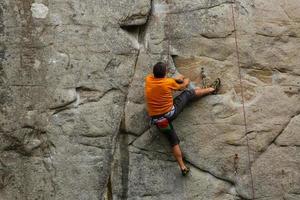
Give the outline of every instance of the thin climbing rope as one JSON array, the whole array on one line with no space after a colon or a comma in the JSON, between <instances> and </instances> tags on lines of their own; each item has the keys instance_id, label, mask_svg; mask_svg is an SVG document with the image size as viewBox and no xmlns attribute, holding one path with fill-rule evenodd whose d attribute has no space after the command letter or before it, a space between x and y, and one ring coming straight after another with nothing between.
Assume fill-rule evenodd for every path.
<instances>
[{"instance_id":1,"label":"thin climbing rope","mask_svg":"<svg viewBox=\"0 0 300 200\"><path fill-rule=\"evenodd\" d=\"M243 115L244 123L244 127L246 138L247 144L248 162L249 169L251 181L252 195L252 199L255 199L254 184L252 171L250 163L251 163L250 156L250 151L248 135L247 136L248 132L247 123L244 98L244 93L242 79L241 71L240 58L239 48L238 44L237 27L235 17L234 7L232 3L231 5L232 11L232 18L234 30L235 46L236 50L237 62L239 74L239 83L241 92L242 100ZM237 6L236 1L237 0L234 0L234 5Z\"/></svg>"},{"instance_id":2,"label":"thin climbing rope","mask_svg":"<svg viewBox=\"0 0 300 200\"><path fill-rule=\"evenodd\" d=\"M170 37L171 31L170 18L169 14L170 16L170 0L165 0L166 3L168 7L167 10L166 16L166 20L167 24L166 23L165 31L167 42L167 65L170 69L170 51L171 39Z\"/></svg>"},{"instance_id":3,"label":"thin climbing rope","mask_svg":"<svg viewBox=\"0 0 300 200\"><path fill-rule=\"evenodd\" d=\"M247 145L248 163L251 181L252 197L253 200L255 199L254 183L253 179L253 175L250 163L251 163L250 154L250 150L248 134L248 130L247 123L245 106L244 97L244 91L243 87L241 71L240 58L239 48L238 44L237 27L235 17L234 7L232 3L231 5L232 11L232 18L234 30L235 45L236 51L237 61L239 76L239 83L241 92L242 100L243 117L244 123L244 129L246 137ZM170 40L171 42L170 33L171 29L170 22L170 15L169 17L170 11L170 0L165 0L166 4L169 6L168 9L168 13L166 13L166 21L167 23L165 31L167 32L166 37L167 35L167 61L168 67L170 64L170 44L171 46ZM234 0L234 4L236 7L236 0Z\"/></svg>"}]
</instances>

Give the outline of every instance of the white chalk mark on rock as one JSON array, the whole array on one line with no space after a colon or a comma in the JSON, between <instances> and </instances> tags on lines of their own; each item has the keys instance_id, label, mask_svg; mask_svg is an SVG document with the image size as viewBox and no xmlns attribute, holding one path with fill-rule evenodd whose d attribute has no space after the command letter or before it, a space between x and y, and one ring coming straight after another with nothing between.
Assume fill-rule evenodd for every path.
<instances>
[{"instance_id":1,"label":"white chalk mark on rock","mask_svg":"<svg viewBox=\"0 0 300 200\"><path fill-rule=\"evenodd\" d=\"M35 59L34 66L33 68L36 70L40 69L41 62L39 60Z\"/></svg>"},{"instance_id":2,"label":"white chalk mark on rock","mask_svg":"<svg viewBox=\"0 0 300 200\"><path fill-rule=\"evenodd\" d=\"M153 15L157 15L166 14L169 10L169 6L165 4L154 4L153 9Z\"/></svg>"},{"instance_id":3,"label":"white chalk mark on rock","mask_svg":"<svg viewBox=\"0 0 300 200\"><path fill-rule=\"evenodd\" d=\"M48 7L43 4L39 3L33 3L31 7L32 17L37 18L38 18L42 19L47 17L49 11Z\"/></svg>"}]
</instances>

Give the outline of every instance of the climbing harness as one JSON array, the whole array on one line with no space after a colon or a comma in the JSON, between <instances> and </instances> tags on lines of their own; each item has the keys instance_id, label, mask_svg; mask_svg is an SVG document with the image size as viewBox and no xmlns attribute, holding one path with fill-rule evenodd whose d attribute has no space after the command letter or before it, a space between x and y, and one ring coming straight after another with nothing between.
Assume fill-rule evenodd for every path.
<instances>
[{"instance_id":1,"label":"climbing harness","mask_svg":"<svg viewBox=\"0 0 300 200\"><path fill-rule=\"evenodd\" d=\"M172 111L170 111L162 116L156 118L154 117L151 118L151 124L153 124L157 126L161 131L165 132L171 130L172 127L171 126L169 122L169 118L170 118L174 115L176 107L174 105L171 110Z\"/></svg>"},{"instance_id":2,"label":"climbing harness","mask_svg":"<svg viewBox=\"0 0 300 200\"><path fill-rule=\"evenodd\" d=\"M236 0L234 0L233 4L231 4L232 15L232 19L234 31L235 45L237 60L238 69L239 75L239 83L241 91L242 101L243 114L244 124L244 128L246 137L247 145L248 163L251 181L252 197L252 199L255 199L254 184L253 180L253 176L251 167L250 162L251 164L250 155L250 151L248 133L247 122L246 115L244 97L244 91L243 86L241 73L240 58L238 42L237 29L236 21L235 18L234 5L237 6Z\"/></svg>"}]
</instances>

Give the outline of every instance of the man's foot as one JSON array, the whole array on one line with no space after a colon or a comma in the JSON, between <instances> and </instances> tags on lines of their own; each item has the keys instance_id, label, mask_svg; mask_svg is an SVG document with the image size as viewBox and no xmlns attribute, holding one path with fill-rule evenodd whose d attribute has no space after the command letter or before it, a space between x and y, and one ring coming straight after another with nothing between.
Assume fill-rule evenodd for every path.
<instances>
[{"instance_id":1,"label":"man's foot","mask_svg":"<svg viewBox=\"0 0 300 200\"><path fill-rule=\"evenodd\" d=\"M197 98L198 97L205 96L205 95L212 94L215 90L215 89L211 87L205 88L195 87L194 90Z\"/></svg>"},{"instance_id":2,"label":"man's foot","mask_svg":"<svg viewBox=\"0 0 300 200\"><path fill-rule=\"evenodd\" d=\"M221 84L221 80L218 78L209 86L215 89L214 90L212 93L213 94L217 94L218 90L219 91Z\"/></svg>"},{"instance_id":3,"label":"man's foot","mask_svg":"<svg viewBox=\"0 0 300 200\"><path fill-rule=\"evenodd\" d=\"M182 176L186 176L190 171L190 170L187 166L186 168L181 170L182 172Z\"/></svg>"}]
</instances>

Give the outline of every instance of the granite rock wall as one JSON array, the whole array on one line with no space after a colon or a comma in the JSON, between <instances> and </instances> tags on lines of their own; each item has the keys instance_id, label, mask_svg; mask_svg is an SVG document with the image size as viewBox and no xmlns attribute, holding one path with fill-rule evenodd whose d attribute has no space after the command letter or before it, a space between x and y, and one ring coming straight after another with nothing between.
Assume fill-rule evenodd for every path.
<instances>
[{"instance_id":1,"label":"granite rock wall","mask_svg":"<svg viewBox=\"0 0 300 200\"><path fill-rule=\"evenodd\" d=\"M96 0L1 0L0 6L0 200L24 200L51 199L59 200L128 199L158 200L165 199L241 200L248 199L277 200L295 200L300 199L300 0L184 0ZM172 75L180 73L190 78L194 82L191 86L204 84L200 77L202 67L208 84L219 76L223 84L218 95L208 96L190 104L174 123L186 161L192 172L188 177L182 177L165 138L149 125L144 102L144 79L155 63L162 60L169 61ZM240 60L240 72L237 62L237 48ZM245 132L243 99L247 128Z\"/></svg>"}]
</instances>

